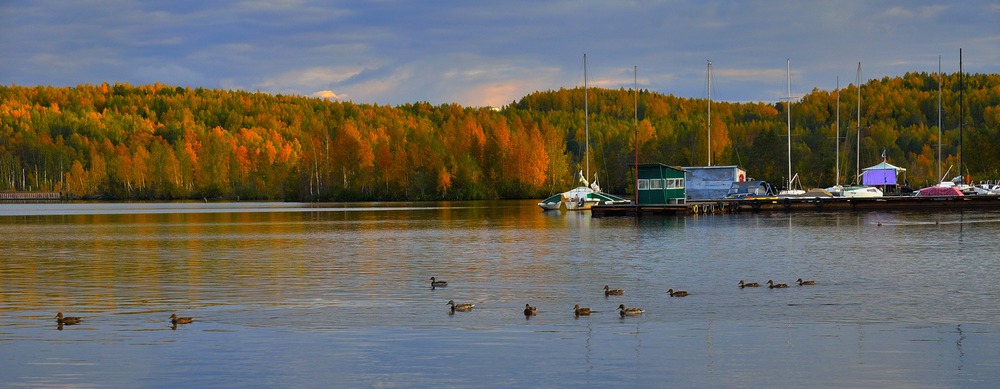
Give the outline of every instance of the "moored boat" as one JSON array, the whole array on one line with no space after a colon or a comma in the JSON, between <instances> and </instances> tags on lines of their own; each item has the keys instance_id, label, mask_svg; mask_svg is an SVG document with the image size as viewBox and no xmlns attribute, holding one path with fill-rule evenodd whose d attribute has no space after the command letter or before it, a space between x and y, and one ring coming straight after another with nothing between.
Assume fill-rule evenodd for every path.
<instances>
[{"instance_id":1,"label":"moored boat","mask_svg":"<svg viewBox=\"0 0 1000 389\"><path fill-rule=\"evenodd\" d=\"M871 186L851 186L842 188L842 196L850 198L868 198L883 197L884 194L881 189Z\"/></svg>"},{"instance_id":2,"label":"moored boat","mask_svg":"<svg viewBox=\"0 0 1000 389\"><path fill-rule=\"evenodd\" d=\"M587 163L586 168L586 174L581 170L578 176L581 185L568 191L550 197L537 204L545 211L559 209L564 206L567 211L590 210L593 205L600 204L628 204L631 200L602 192L597 182L596 173L594 179L594 183L589 183L586 178L589 173L589 116L587 88L587 76L586 55L584 55L584 115L586 143L584 159ZM561 204L556 204L554 199L558 196Z\"/></svg>"},{"instance_id":3,"label":"moored boat","mask_svg":"<svg viewBox=\"0 0 1000 389\"><path fill-rule=\"evenodd\" d=\"M562 207L563 202L562 198L563 194L561 192L560 194L556 194L545 199L537 204L545 211L558 210Z\"/></svg>"}]
</instances>

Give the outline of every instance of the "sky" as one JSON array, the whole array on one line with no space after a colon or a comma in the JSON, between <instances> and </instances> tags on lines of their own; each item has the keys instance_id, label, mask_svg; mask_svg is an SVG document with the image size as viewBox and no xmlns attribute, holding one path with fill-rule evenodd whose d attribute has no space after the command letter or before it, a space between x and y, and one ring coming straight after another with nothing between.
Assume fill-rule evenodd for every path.
<instances>
[{"instance_id":1,"label":"sky","mask_svg":"<svg viewBox=\"0 0 1000 389\"><path fill-rule=\"evenodd\" d=\"M587 55L587 84L592 87L639 88L682 97L707 97L707 61L712 60L712 99L719 101L782 101L786 95L786 62L790 70L791 95L801 97L814 89L829 90L855 82L860 61L863 80L900 76L908 72L937 72L939 56L944 73L959 71L959 48L963 49L963 70L968 73L1000 73L1000 2L984 0L958 1L905 0L737 1L685 0L656 1L520 0L497 2L469 1L312 1L304 0L132 1L124 0L34 1L0 0L0 84L68 86L103 83L161 84L307 96L366 104L397 105L416 102L502 107L532 92L577 87L584 85L583 55Z\"/></svg>"}]
</instances>

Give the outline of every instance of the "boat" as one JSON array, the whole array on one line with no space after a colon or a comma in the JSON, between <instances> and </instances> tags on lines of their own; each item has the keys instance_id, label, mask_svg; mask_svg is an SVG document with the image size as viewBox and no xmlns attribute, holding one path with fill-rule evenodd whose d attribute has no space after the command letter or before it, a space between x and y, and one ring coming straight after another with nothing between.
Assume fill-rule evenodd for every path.
<instances>
[{"instance_id":1,"label":"boat","mask_svg":"<svg viewBox=\"0 0 1000 389\"><path fill-rule=\"evenodd\" d=\"M801 188L801 183L797 181L798 179L798 174L792 174L791 159L791 125L790 112L791 108L790 79L790 59L786 61L787 98L787 105L786 109L788 134L788 177L787 186L779 192L778 196L799 196L804 194L807 192ZM793 186L798 182L798 190Z\"/></svg>"},{"instance_id":2,"label":"boat","mask_svg":"<svg viewBox=\"0 0 1000 389\"><path fill-rule=\"evenodd\" d=\"M835 185L826 189L832 196L839 197L843 196L844 186L840 184L840 140L841 142L840 131L841 126L840 121L841 113L840 115L839 75L837 78L836 101L836 128L835 149Z\"/></svg>"},{"instance_id":3,"label":"boat","mask_svg":"<svg viewBox=\"0 0 1000 389\"><path fill-rule=\"evenodd\" d=\"M959 189L957 185L951 182L944 181L934 186L919 189L915 195L922 197L934 196L939 197L953 197L964 196L964 193Z\"/></svg>"},{"instance_id":4,"label":"boat","mask_svg":"<svg viewBox=\"0 0 1000 389\"><path fill-rule=\"evenodd\" d=\"M861 172L860 163L861 125L861 76L862 72L861 63L859 62L857 70L857 83L858 95L857 104L858 108L857 115L857 133L856 158L857 162L855 179L855 183L863 177ZM883 191L875 186L863 185L856 185L843 188L841 193L843 197L862 198L875 198L884 196ZM886 156L883 151L883 158Z\"/></svg>"},{"instance_id":5,"label":"boat","mask_svg":"<svg viewBox=\"0 0 1000 389\"><path fill-rule=\"evenodd\" d=\"M871 186L858 185L858 186L843 187L841 193L843 197L850 198L872 198L883 197L884 193L879 188Z\"/></svg>"},{"instance_id":6,"label":"boat","mask_svg":"<svg viewBox=\"0 0 1000 389\"><path fill-rule=\"evenodd\" d=\"M562 193L556 194L545 199L537 204L545 211L559 210L561 208L563 203L562 198Z\"/></svg>"},{"instance_id":7,"label":"boat","mask_svg":"<svg viewBox=\"0 0 1000 389\"><path fill-rule=\"evenodd\" d=\"M589 115L587 87L587 77L586 54L584 54L584 94L586 143L584 160L586 161L586 173L582 170L577 174L580 186L565 192L551 196L537 204L545 211L558 210L564 208L568 211L590 210L594 205L603 204L629 204L631 200L602 192L595 172L593 184L586 181L589 174ZM560 200L560 204L555 204L557 196Z\"/></svg>"},{"instance_id":8,"label":"boat","mask_svg":"<svg viewBox=\"0 0 1000 389\"><path fill-rule=\"evenodd\" d=\"M749 181L743 181L733 182L725 198L726 199L741 199L764 198L769 198L774 196L773 190L770 184L765 181L759 181L751 180Z\"/></svg>"},{"instance_id":9,"label":"boat","mask_svg":"<svg viewBox=\"0 0 1000 389\"><path fill-rule=\"evenodd\" d=\"M929 196L950 197L976 195L1000 195L1000 187L987 185L977 186L967 184L961 171L963 165L960 158L959 163L959 175L948 181L943 178L948 176L954 166L950 166L943 176L940 172L941 166L941 145L942 111L942 92L941 65L941 58L939 55L938 82L938 162L938 171L940 182L936 185L919 189L913 195L925 197ZM964 85L962 81L963 73L962 69L961 48L960 51L960 69L959 73L960 81L960 130L959 149L961 153L963 139L961 132L964 124Z\"/></svg>"}]
</instances>

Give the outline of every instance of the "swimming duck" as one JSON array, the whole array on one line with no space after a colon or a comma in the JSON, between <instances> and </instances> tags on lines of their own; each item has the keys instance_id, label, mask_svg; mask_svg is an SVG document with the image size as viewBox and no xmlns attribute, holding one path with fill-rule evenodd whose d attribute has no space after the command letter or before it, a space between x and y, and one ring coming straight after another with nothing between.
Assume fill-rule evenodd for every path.
<instances>
[{"instance_id":1,"label":"swimming duck","mask_svg":"<svg viewBox=\"0 0 1000 389\"><path fill-rule=\"evenodd\" d=\"M533 307L529 305L531 304L526 304L523 312L525 316L532 316L536 314L537 312L537 307Z\"/></svg>"},{"instance_id":2,"label":"swimming duck","mask_svg":"<svg viewBox=\"0 0 1000 389\"><path fill-rule=\"evenodd\" d=\"M451 305L451 312L460 311L464 312L472 310L475 305L470 303L456 303L452 300L445 304Z\"/></svg>"},{"instance_id":3,"label":"swimming duck","mask_svg":"<svg viewBox=\"0 0 1000 389\"><path fill-rule=\"evenodd\" d=\"M787 288L789 287L788 284L784 284L782 283L778 284L774 284L772 279L767 282L769 284L769 288Z\"/></svg>"},{"instance_id":4,"label":"swimming duck","mask_svg":"<svg viewBox=\"0 0 1000 389\"><path fill-rule=\"evenodd\" d=\"M740 288L749 287L758 287L761 285L758 283L754 282L750 283L746 283L742 280L740 280L739 285Z\"/></svg>"},{"instance_id":5,"label":"swimming duck","mask_svg":"<svg viewBox=\"0 0 1000 389\"><path fill-rule=\"evenodd\" d=\"M57 324L62 325L74 325L80 323L83 319L81 317L77 317L65 316L59 311L55 317Z\"/></svg>"},{"instance_id":6,"label":"swimming duck","mask_svg":"<svg viewBox=\"0 0 1000 389\"><path fill-rule=\"evenodd\" d=\"M189 317L177 317L177 315L173 313L170 317L170 319L171 323L175 325L178 324L189 324L193 322L193 318Z\"/></svg>"},{"instance_id":7,"label":"swimming duck","mask_svg":"<svg viewBox=\"0 0 1000 389\"><path fill-rule=\"evenodd\" d=\"M800 286L805 285L816 285L816 282L813 280L805 280L805 282L802 278L798 278L800 279L797 279L797 282Z\"/></svg>"},{"instance_id":8,"label":"swimming duck","mask_svg":"<svg viewBox=\"0 0 1000 389\"><path fill-rule=\"evenodd\" d=\"M436 278L432 276L430 279L432 288L439 287L444 287L448 285L447 281L440 280L436 280Z\"/></svg>"},{"instance_id":9,"label":"swimming duck","mask_svg":"<svg viewBox=\"0 0 1000 389\"><path fill-rule=\"evenodd\" d=\"M688 292L686 291L675 291L671 288L672 289L668 289L668 294L672 297L683 297L688 296Z\"/></svg>"},{"instance_id":10,"label":"swimming duck","mask_svg":"<svg viewBox=\"0 0 1000 389\"><path fill-rule=\"evenodd\" d=\"M621 303L619 307L618 307L621 317L628 316L640 315L645 311L642 309L633 307L627 308Z\"/></svg>"},{"instance_id":11,"label":"swimming duck","mask_svg":"<svg viewBox=\"0 0 1000 389\"><path fill-rule=\"evenodd\" d=\"M585 315L590 315L591 313L591 308L581 308L578 304L574 306L574 312L576 316Z\"/></svg>"},{"instance_id":12,"label":"swimming duck","mask_svg":"<svg viewBox=\"0 0 1000 389\"><path fill-rule=\"evenodd\" d=\"M622 289L609 289L609 285L604 285L604 290L605 296L616 295L623 295L623 292L624 293Z\"/></svg>"}]
</instances>

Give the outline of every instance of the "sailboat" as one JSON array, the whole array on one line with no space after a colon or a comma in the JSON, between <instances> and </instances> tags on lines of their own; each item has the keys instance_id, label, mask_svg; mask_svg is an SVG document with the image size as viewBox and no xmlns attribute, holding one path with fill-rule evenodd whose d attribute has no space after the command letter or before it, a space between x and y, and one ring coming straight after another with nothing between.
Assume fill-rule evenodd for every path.
<instances>
[{"instance_id":1,"label":"sailboat","mask_svg":"<svg viewBox=\"0 0 1000 389\"><path fill-rule=\"evenodd\" d=\"M843 188L843 197L858 198L864 198L883 197L884 193L877 187L862 185L856 185ZM858 125L857 146L857 168L855 180L861 179L860 168L860 159L861 105L861 63L859 62L857 71L858 105L857 121Z\"/></svg>"},{"instance_id":2,"label":"sailboat","mask_svg":"<svg viewBox=\"0 0 1000 389\"><path fill-rule=\"evenodd\" d=\"M942 98L943 80L941 66L941 58L939 55L938 80L939 93L938 98L938 171L940 182L936 185L918 190L916 196L952 196L975 195L1000 195L1000 185L981 187L964 182L965 177L961 172L962 163L960 158L959 167L959 174L949 181L945 180L954 166L950 166L944 174L940 174L941 162ZM959 56L960 115L960 132L964 126L964 72L962 66L962 51L960 47ZM960 133L959 150L962 151L962 137Z\"/></svg>"},{"instance_id":3,"label":"sailboat","mask_svg":"<svg viewBox=\"0 0 1000 389\"><path fill-rule=\"evenodd\" d=\"M801 188L801 184L798 180L798 174L792 174L791 161L791 124L790 113L792 98L791 100L790 87L790 59L786 61L787 102L786 112L787 114L788 141L788 177L789 177L786 188L779 192L779 196L799 196L807 193ZM798 189L793 188L796 183L798 183Z\"/></svg>"},{"instance_id":4,"label":"sailboat","mask_svg":"<svg viewBox=\"0 0 1000 389\"><path fill-rule=\"evenodd\" d=\"M839 75L837 78L836 101L836 125L835 148L836 148L835 155L835 185L825 189L834 196L841 196L844 188L840 183L840 116L840 103L839 80Z\"/></svg>"},{"instance_id":5,"label":"sailboat","mask_svg":"<svg viewBox=\"0 0 1000 389\"><path fill-rule=\"evenodd\" d=\"M587 67L586 54L584 54L584 95L586 144L585 148L586 174L582 169L577 176L580 186L565 192L553 195L538 203L543 211L556 210L564 208L569 211L590 210L595 204L628 204L631 200L602 192L595 173L593 183L588 182L589 170L589 114L587 80Z\"/></svg>"}]
</instances>

